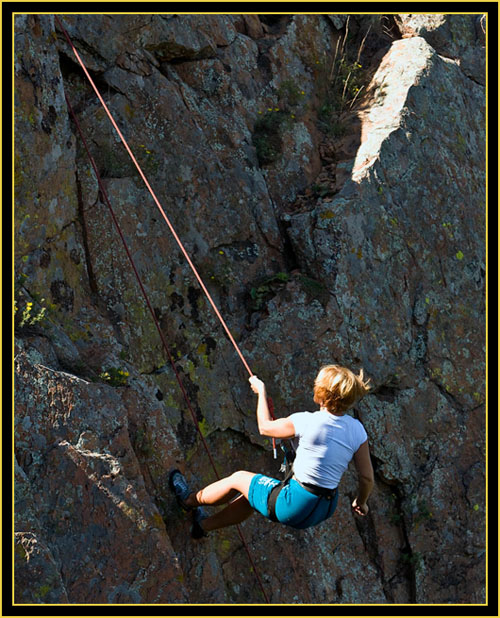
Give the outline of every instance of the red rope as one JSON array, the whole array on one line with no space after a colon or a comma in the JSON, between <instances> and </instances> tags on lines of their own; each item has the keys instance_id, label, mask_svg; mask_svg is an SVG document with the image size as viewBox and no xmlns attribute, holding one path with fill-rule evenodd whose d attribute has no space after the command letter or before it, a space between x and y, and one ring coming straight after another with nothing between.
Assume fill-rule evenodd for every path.
<instances>
[{"instance_id":1,"label":"red rope","mask_svg":"<svg viewBox=\"0 0 500 618\"><path fill-rule=\"evenodd\" d=\"M74 46L67 32L56 15L55 18L67 40L85 74L122 142L133 162L170 230L201 287L240 358L250 376L254 375L250 368L226 323L194 265L190 257L149 183L145 175L132 152L129 146L108 108L106 104Z\"/></svg>"},{"instance_id":2,"label":"red rope","mask_svg":"<svg viewBox=\"0 0 500 618\"><path fill-rule=\"evenodd\" d=\"M91 154L80 125L69 100L65 94L66 101L70 112L96 176L97 181L105 202L110 212L113 222L122 242L124 248L148 308L152 317L182 393L187 406L192 415L195 426L200 436L217 479L220 479L216 466L207 443L202 433L195 413L192 406L170 350L160 326L127 244L111 204L94 159ZM237 525L237 530L266 602L269 604L269 600L252 557L247 543L239 525Z\"/></svg>"}]
</instances>

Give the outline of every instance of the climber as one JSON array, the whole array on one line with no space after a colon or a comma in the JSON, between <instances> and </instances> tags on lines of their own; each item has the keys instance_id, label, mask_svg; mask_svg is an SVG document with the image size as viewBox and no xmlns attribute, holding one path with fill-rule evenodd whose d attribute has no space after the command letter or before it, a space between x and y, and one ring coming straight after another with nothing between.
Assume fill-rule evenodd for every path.
<instances>
[{"instance_id":1,"label":"climber","mask_svg":"<svg viewBox=\"0 0 500 618\"><path fill-rule=\"evenodd\" d=\"M180 470L173 470L170 474L169 483L183 509L193 513L192 537L201 538L209 531L240 523L257 511L269 519L300 529L316 525L330 517L336 509L338 498L337 488L342 475L353 457L359 478L358 493L351 506L354 514L364 516L368 513L367 500L373 488L374 478L366 432L360 421L346 414L347 410L369 390L369 380L365 381L363 371L356 375L348 369L333 364L321 368L314 382L314 402L320 406L320 411L295 413L287 417L272 420L269 411L265 385L255 374L249 378L251 389L258 395L257 412L258 429L261 435L282 439L299 438L292 477L283 482L268 476L240 470L196 492L191 491ZM228 504L226 508L210 516L202 507Z\"/></svg>"}]
</instances>

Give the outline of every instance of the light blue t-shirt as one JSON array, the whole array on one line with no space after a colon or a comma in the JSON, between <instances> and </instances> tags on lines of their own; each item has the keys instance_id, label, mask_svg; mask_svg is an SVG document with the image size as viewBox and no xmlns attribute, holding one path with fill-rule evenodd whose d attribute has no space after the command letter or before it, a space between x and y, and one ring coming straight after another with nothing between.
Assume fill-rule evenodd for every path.
<instances>
[{"instance_id":1,"label":"light blue t-shirt","mask_svg":"<svg viewBox=\"0 0 500 618\"><path fill-rule=\"evenodd\" d=\"M337 416L325 411L312 412L300 412L288 416L295 428L295 434L299 439L294 465L294 473L298 480L305 483L310 483L327 488L333 488L337 487L343 474L356 451L367 439L367 434L361 422L349 415Z\"/></svg>"}]
</instances>

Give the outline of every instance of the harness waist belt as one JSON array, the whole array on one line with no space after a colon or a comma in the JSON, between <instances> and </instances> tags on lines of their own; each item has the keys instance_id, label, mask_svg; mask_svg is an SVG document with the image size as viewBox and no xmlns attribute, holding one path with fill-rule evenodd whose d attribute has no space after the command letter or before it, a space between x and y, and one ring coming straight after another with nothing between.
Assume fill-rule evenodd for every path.
<instances>
[{"instance_id":1,"label":"harness waist belt","mask_svg":"<svg viewBox=\"0 0 500 618\"><path fill-rule=\"evenodd\" d=\"M336 495L338 488L326 488L322 487L309 483L303 483L294 475L292 478L302 487L311 493L317 496L331 497L332 499Z\"/></svg>"}]
</instances>

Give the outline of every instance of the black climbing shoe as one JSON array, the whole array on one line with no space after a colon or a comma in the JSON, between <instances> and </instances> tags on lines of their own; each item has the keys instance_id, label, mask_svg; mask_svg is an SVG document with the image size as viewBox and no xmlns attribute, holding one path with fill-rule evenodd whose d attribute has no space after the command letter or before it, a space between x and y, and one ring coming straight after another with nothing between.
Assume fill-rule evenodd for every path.
<instances>
[{"instance_id":1,"label":"black climbing shoe","mask_svg":"<svg viewBox=\"0 0 500 618\"><path fill-rule=\"evenodd\" d=\"M195 539L199 539L208 536L208 533L202 528L201 524L202 520L207 519L208 515L204 509L198 506L193 512L193 524L191 532L191 536Z\"/></svg>"},{"instance_id":2,"label":"black climbing shoe","mask_svg":"<svg viewBox=\"0 0 500 618\"><path fill-rule=\"evenodd\" d=\"M197 508L188 506L185 502L189 496L192 492L189 488L185 478L179 470L175 469L170 472L169 478L169 485L173 492L175 493L177 501L181 508L187 511L195 510Z\"/></svg>"}]
</instances>

